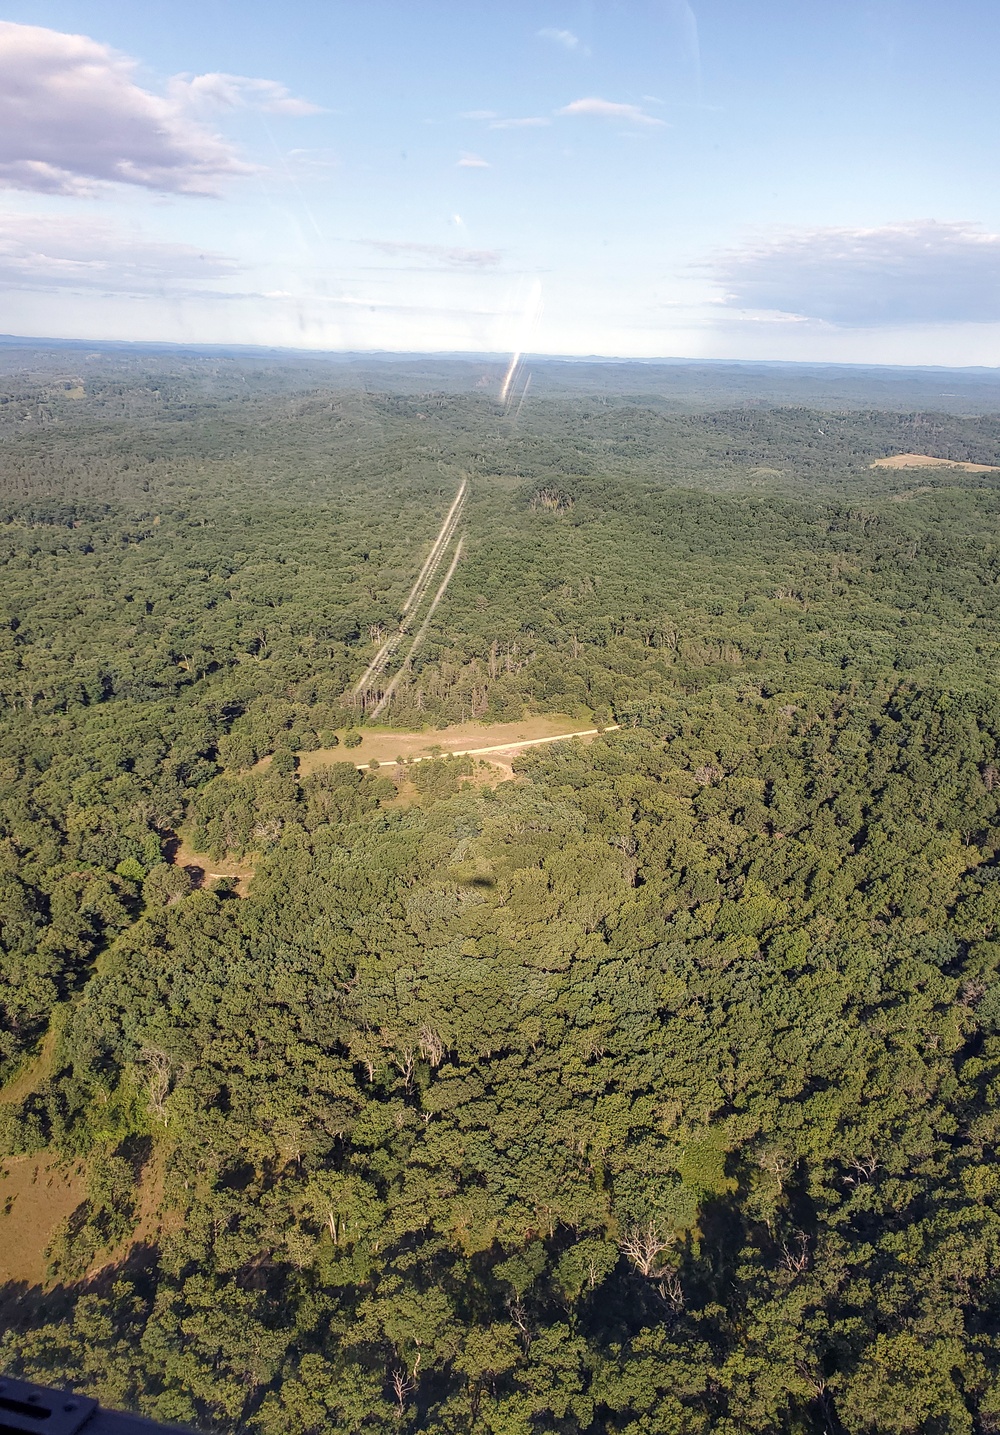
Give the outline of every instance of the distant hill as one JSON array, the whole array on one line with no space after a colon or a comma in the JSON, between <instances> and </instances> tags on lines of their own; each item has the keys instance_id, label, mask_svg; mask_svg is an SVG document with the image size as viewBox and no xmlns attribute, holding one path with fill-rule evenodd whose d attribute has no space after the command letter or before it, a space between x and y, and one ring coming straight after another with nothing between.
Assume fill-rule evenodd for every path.
<instances>
[{"instance_id":1,"label":"distant hill","mask_svg":"<svg viewBox=\"0 0 1000 1435\"><path fill-rule=\"evenodd\" d=\"M641 360L527 355L522 365L520 385L531 375L531 393L551 397L578 395L637 398L675 412L742 406L799 405L828 410L864 409L937 411L958 414L1000 412L1000 369L738 362L677 359ZM318 385L414 394L428 392L499 392L511 356L498 354L418 354L375 352L331 352L256 347L34 339L0 334L0 373L62 374L68 367L119 371L141 366L145 374L158 368L175 373L178 367L253 370L255 379L285 391Z\"/></svg>"}]
</instances>

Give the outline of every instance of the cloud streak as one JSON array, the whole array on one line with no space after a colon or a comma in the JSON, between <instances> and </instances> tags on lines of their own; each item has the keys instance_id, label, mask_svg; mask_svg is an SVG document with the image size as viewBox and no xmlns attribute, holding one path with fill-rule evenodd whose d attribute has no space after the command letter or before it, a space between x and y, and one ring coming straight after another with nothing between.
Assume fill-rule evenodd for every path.
<instances>
[{"instance_id":1,"label":"cloud streak","mask_svg":"<svg viewBox=\"0 0 1000 1435\"><path fill-rule=\"evenodd\" d=\"M494 268L500 264L502 256L499 250L475 249L415 242L370 240L369 247L389 255L405 257L417 257L445 264L450 268L462 270Z\"/></svg>"},{"instance_id":2,"label":"cloud streak","mask_svg":"<svg viewBox=\"0 0 1000 1435\"><path fill-rule=\"evenodd\" d=\"M502 130L545 127L551 125L551 120L543 116L532 116L520 118L497 119L491 122L489 128L493 130Z\"/></svg>"},{"instance_id":3,"label":"cloud streak","mask_svg":"<svg viewBox=\"0 0 1000 1435\"><path fill-rule=\"evenodd\" d=\"M88 196L116 183L170 193L217 195L227 180L254 172L229 142L202 123L192 111L255 108L273 114L298 115L317 113L317 107L293 96L277 81L220 74L175 78L165 96L155 95L135 82L136 61L91 38L28 25L0 21L0 187L71 196Z\"/></svg>"},{"instance_id":4,"label":"cloud streak","mask_svg":"<svg viewBox=\"0 0 1000 1435\"><path fill-rule=\"evenodd\" d=\"M724 254L715 267L727 307L815 320L851 327L909 324L1000 321L1000 234L989 233L976 224L925 220L865 229L834 227L794 231Z\"/></svg>"},{"instance_id":5,"label":"cloud streak","mask_svg":"<svg viewBox=\"0 0 1000 1435\"><path fill-rule=\"evenodd\" d=\"M175 76L169 83L169 93L179 104L197 109L231 110L250 109L266 113L293 116L306 116L324 113L323 107L292 95L282 83L272 80L215 72L192 76L183 75Z\"/></svg>"},{"instance_id":6,"label":"cloud streak","mask_svg":"<svg viewBox=\"0 0 1000 1435\"><path fill-rule=\"evenodd\" d=\"M227 256L186 245L158 242L89 217L15 215L0 216L0 288L98 291L105 294L149 295L212 294L214 284L237 273L240 266Z\"/></svg>"},{"instance_id":7,"label":"cloud streak","mask_svg":"<svg viewBox=\"0 0 1000 1435\"><path fill-rule=\"evenodd\" d=\"M537 32L537 37L553 42L570 51L580 50L582 43L578 36L570 30L551 27L544 27Z\"/></svg>"},{"instance_id":8,"label":"cloud streak","mask_svg":"<svg viewBox=\"0 0 1000 1435\"><path fill-rule=\"evenodd\" d=\"M486 168L490 167L489 162L478 154L467 152L462 152L457 162L457 167L468 168Z\"/></svg>"},{"instance_id":9,"label":"cloud streak","mask_svg":"<svg viewBox=\"0 0 1000 1435\"><path fill-rule=\"evenodd\" d=\"M584 97L570 103L556 111L557 115L569 117L594 117L649 127L663 127L665 121L645 113L638 105L611 101L598 97Z\"/></svg>"}]
</instances>

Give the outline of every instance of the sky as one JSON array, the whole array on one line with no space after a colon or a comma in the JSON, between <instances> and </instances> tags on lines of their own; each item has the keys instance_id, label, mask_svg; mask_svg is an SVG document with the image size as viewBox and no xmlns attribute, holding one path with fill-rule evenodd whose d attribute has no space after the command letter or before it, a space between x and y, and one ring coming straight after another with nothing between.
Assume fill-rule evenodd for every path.
<instances>
[{"instance_id":1,"label":"sky","mask_svg":"<svg viewBox=\"0 0 1000 1435\"><path fill-rule=\"evenodd\" d=\"M1000 40L1000 5L987 0L665 0L267 0L144 0L17 0L0 4L0 332L25 336L263 345L342 350L454 351L1000 366L1000 198L995 66Z\"/></svg>"}]
</instances>

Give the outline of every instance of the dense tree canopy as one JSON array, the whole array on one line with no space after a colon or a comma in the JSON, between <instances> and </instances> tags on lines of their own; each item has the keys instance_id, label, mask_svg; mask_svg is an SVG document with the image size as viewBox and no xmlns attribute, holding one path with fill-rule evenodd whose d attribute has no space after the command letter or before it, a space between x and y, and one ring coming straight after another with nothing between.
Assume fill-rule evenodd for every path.
<instances>
[{"instance_id":1,"label":"dense tree canopy","mask_svg":"<svg viewBox=\"0 0 1000 1435\"><path fill-rule=\"evenodd\" d=\"M592 1435L986 1432L1000 1428L1000 875L999 474L870 469L874 458L901 448L990 463L1000 457L1000 419L761 408L678 415L619 397L548 397L513 420L483 395L290 391L289 380L213 385L181 369L136 374L0 424L4 481L0 893L0 1148L10 1157L44 1151L86 1165L86 1198L49 1238L45 1288L6 1288L0 1365L207 1430L303 1435L331 1431ZM388 774L343 761L304 772L295 760L359 717L344 697L391 626L462 474L472 474L464 560L388 713L397 728L560 712L621 730L522 753L515 782L473 783L471 763L426 763L405 802ZM253 862L249 895L192 882L169 858L178 833L211 857Z\"/></svg>"}]
</instances>

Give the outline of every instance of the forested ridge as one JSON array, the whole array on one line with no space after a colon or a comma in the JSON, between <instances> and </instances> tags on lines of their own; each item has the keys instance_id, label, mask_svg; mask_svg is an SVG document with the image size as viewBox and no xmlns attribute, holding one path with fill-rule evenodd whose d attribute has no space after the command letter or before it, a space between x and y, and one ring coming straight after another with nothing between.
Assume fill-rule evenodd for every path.
<instances>
[{"instance_id":1,"label":"forested ridge","mask_svg":"<svg viewBox=\"0 0 1000 1435\"><path fill-rule=\"evenodd\" d=\"M506 414L489 393L323 387L314 373L161 359L3 374L0 410L0 1083L0 1241L7 1181L38 1156L84 1172L80 1203L47 1234L43 1278L0 1285L0 1367L208 1431L677 1435L961 1435L1000 1430L1000 676L1000 473L870 468L892 452L1000 463L1000 416L734 403L695 413L619 392L555 392ZM557 714L615 732L522 752L513 782L473 782L471 764L444 758L411 770L300 763L364 717L346 697L401 608L461 478L469 478L462 561L387 715L399 730ZM197 887L172 857L178 838L255 870L244 897L225 879Z\"/></svg>"}]
</instances>

